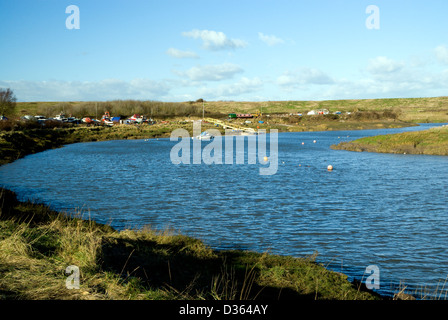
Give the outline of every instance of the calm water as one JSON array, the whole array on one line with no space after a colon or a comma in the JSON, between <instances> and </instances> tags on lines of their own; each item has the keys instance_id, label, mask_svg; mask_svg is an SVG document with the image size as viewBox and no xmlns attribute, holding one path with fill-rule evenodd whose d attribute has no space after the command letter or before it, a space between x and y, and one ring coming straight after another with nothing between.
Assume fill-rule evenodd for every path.
<instances>
[{"instance_id":1,"label":"calm water","mask_svg":"<svg viewBox=\"0 0 448 320\"><path fill-rule=\"evenodd\" d=\"M200 239L216 249L247 249L296 256L311 255L315 250L319 251L318 261L337 271L341 271L360 280L367 277L364 273L367 266L376 264L380 271L380 293L391 294L401 281L411 290L434 292L438 285L441 290L448 274L448 212L447 205L448 157L438 156L404 155L361 153L331 150L329 145L365 136L425 129L433 125L427 124L423 126L399 129L294 133L279 133L279 161L277 174L270 176L259 176L259 164L221 165L172 165L169 152L176 143L168 139L95 142L75 144L29 156L0 168L0 184L17 192L20 197L46 203L57 209L80 210L98 222L109 223L118 229L148 225L158 228L170 227ZM325 169L331 163L335 169L330 173Z\"/></svg>"}]
</instances>

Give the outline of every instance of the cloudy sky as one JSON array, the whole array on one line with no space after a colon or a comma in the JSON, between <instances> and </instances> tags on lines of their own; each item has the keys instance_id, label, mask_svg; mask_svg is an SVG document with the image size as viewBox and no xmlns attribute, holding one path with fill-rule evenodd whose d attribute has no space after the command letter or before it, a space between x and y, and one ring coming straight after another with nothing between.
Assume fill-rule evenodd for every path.
<instances>
[{"instance_id":1,"label":"cloudy sky","mask_svg":"<svg viewBox=\"0 0 448 320\"><path fill-rule=\"evenodd\" d=\"M19 101L75 101L125 99L135 99L169 101L185 101L198 99L248 101L283 100L312 100L448 96L448 0L411 1L391 0L174 0L17 0L12 1L0 1L0 29L2 33L2 49L0 53L0 87L13 89Z\"/></svg>"}]
</instances>

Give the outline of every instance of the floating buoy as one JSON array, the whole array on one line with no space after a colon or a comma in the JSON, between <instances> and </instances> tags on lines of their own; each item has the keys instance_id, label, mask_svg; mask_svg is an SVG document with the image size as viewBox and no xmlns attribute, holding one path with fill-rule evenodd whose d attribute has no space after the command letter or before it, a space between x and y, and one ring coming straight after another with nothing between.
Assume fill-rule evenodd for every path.
<instances>
[{"instance_id":1,"label":"floating buoy","mask_svg":"<svg viewBox=\"0 0 448 320\"><path fill-rule=\"evenodd\" d=\"M302 142L302 146L303 145L306 143Z\"/></svg>"},{"instance_id":2,"label":"floating buoy","mask_svg":"<svg viewBox=\"0 0 448 320\"><path fill-rule=\"evenodd\" d=\"M316 143L316 140L313 140L313 143Z\"/></svg>"},{"instance_id":3,"label":"floating buoy","mask_svg":"<svg viewBox=\"0 0 448 320\"><path fill-rule=\"evenodd\" d=\"M265 163L266 162L268 161L268 157L266 155L264 158Z\"/></svg>"},{"instance_id":4,"label":"floating buoy","mask_svg":"<svg viewBox=\"0 0 448 320\"><path fill-rule=\"evenodd\" d=\"M333 170L333 166L332 165L328 165L327 168L328 171L332 171Z\"/></svg>"}]
</instances>

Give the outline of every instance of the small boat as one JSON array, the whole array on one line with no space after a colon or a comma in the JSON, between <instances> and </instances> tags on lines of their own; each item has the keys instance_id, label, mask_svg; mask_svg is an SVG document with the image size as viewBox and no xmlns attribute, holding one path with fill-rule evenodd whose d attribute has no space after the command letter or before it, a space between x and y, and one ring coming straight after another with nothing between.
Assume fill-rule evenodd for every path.
<instances>
[{"instance_id":1,"label":"small boat","mask_svg":"<svg viewBox=\"0 0 448 320\"><path fill-rule=\"evenodd\" d=\"M107 110L104 115L103 115L101 120L104 124L108 126L112 126L114 125L114 121L111 120L111 117L109 112Z\"/></svg>"},{"instance_id":2,"label":"small boat","mask_svg":"<svg viewBox=\"0 0 448 320\"><path fill-rule=\"evenodd\" d=\"M214 138L214 136L209 133L210 132L205 131L203 132L199 135L195 137L192 137L192 139L197 138L195 139L202 140L210 140Z\"/></svg>"}]
</instances>

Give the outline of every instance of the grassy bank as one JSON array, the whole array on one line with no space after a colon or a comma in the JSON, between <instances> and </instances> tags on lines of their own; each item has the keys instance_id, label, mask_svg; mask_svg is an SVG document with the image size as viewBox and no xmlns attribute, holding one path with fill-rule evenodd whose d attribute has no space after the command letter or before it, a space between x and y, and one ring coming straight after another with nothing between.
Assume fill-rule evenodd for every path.
<instances>
[{"instance_id":1,"label":"grassy bank","mask_svg":"<svg viewBox=\"0 0 448 320\"><path fill-rule=\"evenodd\" d=\"M349 142L342 142L337 145L330 146L333 149L363 152L362 151L370 152L410 154L443 155L448 155L448 127L446 126L433 128L428 130L413 132L408 132L396 134L382 135L363 138Z\"/></svg>"},{"instance_id":2,"label":"grassy bank","mask_svg":"<svg viewBox=\"0 0 448 320\"><path fill-rule=\"evenodd\" d=\"M49 149L57 148L67 144L83 142L130 139L143 139L165 137L169 137L174 129L179 128L187 129L192 135L192 123L181 122L177 121L172 123L153 125L142 125L138 126L124 125L109 127L105 126L85 127L86 126L74 127L40 128L21 128L8 131L0 131L0 164L3 164L14 161L26 155L43 151ZM204 129L214 127L211 125L203 125Z\"/></svg>"},{"instance_id":3,"label":"grassy bank","mask_svg":"<svg viewBox=\"0 0 448 320\"><path fill-rule=\"evenodd\" d=\"M0 299L97 299L101 300L122 299L267 299L272 300L293 299L368 300L381 298L364 290L363 286L350 283L345 275L330 271L315 262L315 256L297 258L244 251L214 251L198 240L167 230L159 232L149 228L119 231L83 218L82 215L69 215L56 212L43 205L18 201L14 193L0 188ZM67 289L65 269L72 264L80 268L80 289Z\"/></svg>"}]
</instances>

